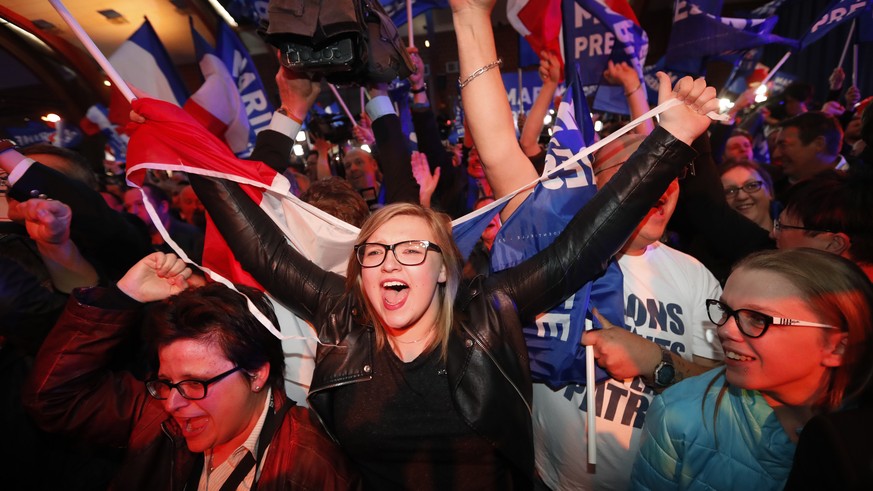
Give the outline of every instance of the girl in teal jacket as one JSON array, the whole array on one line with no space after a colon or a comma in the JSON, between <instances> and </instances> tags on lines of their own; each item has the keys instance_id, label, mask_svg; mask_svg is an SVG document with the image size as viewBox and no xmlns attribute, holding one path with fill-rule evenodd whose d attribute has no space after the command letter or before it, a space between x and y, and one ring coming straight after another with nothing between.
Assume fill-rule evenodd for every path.
<instances>
[{"instance_id":1,"label":"girl in teal jacket","mask_svg":"<svg viewBox=\"0 0 873 491\"><path fill-rule=\"evenodd\" d=\"M870 383L873 367L873 287L858 266L836 255L810 249L764 251L740 261L728 280L721 298L707 301L709 316L717 326L726 366L675 385L658 397L648 412L641 450L633 469L632 489L731 489L782 490L789 473L796 443L804 425L815 415L849 406Z\"/></svg>"}]
</instances>

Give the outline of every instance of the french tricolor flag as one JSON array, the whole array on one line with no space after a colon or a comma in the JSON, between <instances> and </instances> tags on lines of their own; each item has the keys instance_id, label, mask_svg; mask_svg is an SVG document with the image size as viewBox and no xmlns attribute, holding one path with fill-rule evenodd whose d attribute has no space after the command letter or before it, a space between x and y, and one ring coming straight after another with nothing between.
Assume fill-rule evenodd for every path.
<instances>
[{"instance_id":1,"label":"french tricolor flag","mask_svg":"<svg viewBox=\"0 0 873 491\"><path fill-rule=\"evenodd\" d=\"M180 107L185 103L188 97L188 93L183 82L165 48L158 37L150 22L146 19L141 27L109 57L109 61L118 72L128 85L134 86L138 91L146 93L150 97L166 101Z\"/></svg>"},{"instance_id":2,"label":"french tricolor flag","mask_svg":"<svg viewBox=\"0 0 873 491\"><path fill-rule=\"evenodd\" d=\"M185 104L183 108L212 133L224 141L236 155L241 155L248 148L251 129L244 105L235 83L225 64L216 54L214 49L195 29L192 21L191 31L194 42L197 59L205 81Z\"/></svg>"}]
</instances>

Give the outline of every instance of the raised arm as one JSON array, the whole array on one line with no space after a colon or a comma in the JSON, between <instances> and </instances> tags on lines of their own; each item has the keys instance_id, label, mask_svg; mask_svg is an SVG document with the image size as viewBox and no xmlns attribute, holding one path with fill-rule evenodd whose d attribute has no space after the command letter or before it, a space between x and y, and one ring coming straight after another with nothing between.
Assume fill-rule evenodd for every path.
<instances>
[{"instance_id":1,"label":"raised arm","mask_svg":"<svg viewBox=\"0 0 873 491\"><path fill-rule=\"evenodd\" d=\"M459 50L461 93L467 124L480 155L487 178L497 198L504 196L538 178L535 170L517 142L511 112L500 73L491 22L491 11L496 0L451 0L456 37ZM501 214L504 219L508 218L529 193L522 193L507 204Z\"/></svg>"},{"instance_id":2,"label":"raised arm","mask_svg":"<svg viewBox=\"0 0 873 491\"><path fill-rule=\"evenodd\" d=\"M646 90L637 72L625 62L615 64L610 60L604 73L604 78L610 83L622 86L626 98L630 113L630 118L635 119L644 114L650 109L647 99ZM633 131L640 134L647 135L651 133L654 129L654 122L650 119L636 127Z\"/></svg>"},{"instance_id":3,"label":"raised arm","mask_svg":"<svg viewBox=\"0 0 873 491\"><path fill-rule=\"evenodd\" d=\"M142 302L163 299L186 288L191 272L175 255L153 253L139 262L119 282L118 289L96 288L75 290L65 311L42 345L22 394L23 403L39 426L46 431L66 433L98 443L119 447L126 445L137 419L147 417L148 396L142 382L129 373L111 371L109 365L118 356L116 351L132 335L142 318ZM163 409L158 405L151 417L165 416Z\"/></svg>"},{"instance_id":4,"label":"raised arm","mask_svg":"<svg viewBox=\"0 0 873 491\"><path fill-rule=\"evenodd\" d=\"M651 134L618 172L574 217L552 245L518 266L493 275L496 281L504 281L505 287L514 299L523 320L550 309L605 269L608 260L619 251L637 225L676 177L681 169L692 161L696 153L690 146L694 139L708 127L709 121L705 113L718 107L714 88L706 87L705 80L686 77L677 82L676 89L672 91L666 74L658 73L662 83L658 99L663 102L675 97L685 102L670 109L662 114L660 127Z\"/></svg>"},{"instance_id":5,"label":"raised arm","mask_svg":"<svg viewBox=\"0 0 873 491\"><path fill-rule=\"evenodd\" d=\"M540 53L539 75L544 82L528 114L519 139L519 144L527 157L535 156L542 151L538 142L539 136L543 128L543 122L549 107L555 95L561 76L561 65L556 55L546 51Z\"/></svg>"},{"instance_id":6,"label":"raised arm","mask_svg":"<svg viewBox=\"0 0 873 491\"><path fill-rule=\"evenodd\" d=\"M190 175L191 183L217 227L243 268L271 294L305 320L315 323L319 308L328 307L330 299L344 292L344 280L341 276L325 271L304 257L291 246L280 229L235 182Z\"/></svg>"},{"instance_id":7,"label":"raised arm","mask_svg":"<svg viewBox=\"0 0 873 491\"><path fill-rule=\"evenodd\" d=\"M99 279L97 271L81 254L78 248L70 238L70 223L72 219L72 210L60 201L37 199L32 199L19 205L19 211L24 217L28 234L36 243L42 259L51 277L54 287L60 292L69 293L75 288L80 287L95 286Z\"/></svg>"}]
</instances>

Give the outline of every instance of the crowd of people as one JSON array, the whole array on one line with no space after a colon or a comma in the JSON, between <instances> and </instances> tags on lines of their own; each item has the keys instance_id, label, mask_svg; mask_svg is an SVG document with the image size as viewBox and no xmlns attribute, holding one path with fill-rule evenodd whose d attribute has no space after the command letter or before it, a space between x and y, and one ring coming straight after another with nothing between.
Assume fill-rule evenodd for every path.
<instances>
[{"instance_id":1,"label":"crowd of people","mask_svg":"<svg viewBox=\"0 0 873 491\"><path fill-rule=\"evenodd\" d=\"M293 195L360 230L343 275L324 269L296 248L250 193L233 181L201 175L150 171L142 187L109 186L95 177L94 165L73 151L48 145L0 147L0 167L6 175L9 220L0 223L0 352L6 389L1 419L10 432L0 459L8 468L10 489L688 489L866 489L873 485L873 454L868 440L873 399L873 228L873 110L838 68L829 79L831 90L821 101L803 82L788 87L776 103L755 104L753 87L739 97L725 121L710 118L720 108L715 89L702 78L671 79L659 72L659 102L681 101L595 152L590 169L598 190L539 253L497 272L490 261L498 231L522 206L550 159L538 136L561 79L560 63L552 53L541 53L542 90L525 120L514 121L502 81L491 22L494 0L452 0L466 132L464 142L444 143L427 96L423 63L414 47L408 53L416 69L409 79L417 151L412 151L384 84L368 83L370 100L349 144L315 140L305 162L292 154L294 140L322 88L319 75L280 67L276 77L281 105L268 128L259 133L252 157L286 177ZM524 328L613 267L621 272L622 323L608 320L592 307L589 318L600 327L569 343L588 347L606 376L591 387L577 380L556 385L533 374ZM288 309L309 325L318 346L304 401L286 395L285 360L295 357L262 323L284 330L274 305ZM210 225L261 289L217 283L202 266L208 216ZM450 221L507 197L469 257L454 242ZM604 76L624 89L632 118L650 109L632 68L610 62ZM150 125L150 112L131 112L132 125ZM588 466L590 443L596 443L596 466Z\"/></svg>"}]
</instances>

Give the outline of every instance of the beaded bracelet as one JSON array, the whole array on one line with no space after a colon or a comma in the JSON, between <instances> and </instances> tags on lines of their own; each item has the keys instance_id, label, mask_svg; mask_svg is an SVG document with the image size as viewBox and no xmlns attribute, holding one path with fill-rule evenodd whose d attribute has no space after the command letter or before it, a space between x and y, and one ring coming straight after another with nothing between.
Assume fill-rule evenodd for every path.
<instances>
[{"instance_id":1,"label":"beaded bracelet","mask_svg":"<svg viewBox=\"0 0 873 491\"><path fill-rule=\"evenodd\" d=\"M497 60L486 65L480 68L475 71L464 80L462 82L459 77L459 89L463 89L471 82L476 78L488 71L498 66L502 65L502 59L498 58Z\"/></svg>"}]
</instances>

